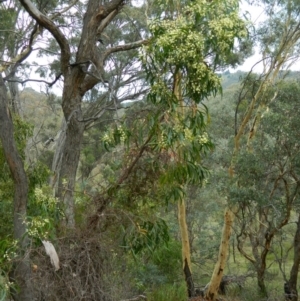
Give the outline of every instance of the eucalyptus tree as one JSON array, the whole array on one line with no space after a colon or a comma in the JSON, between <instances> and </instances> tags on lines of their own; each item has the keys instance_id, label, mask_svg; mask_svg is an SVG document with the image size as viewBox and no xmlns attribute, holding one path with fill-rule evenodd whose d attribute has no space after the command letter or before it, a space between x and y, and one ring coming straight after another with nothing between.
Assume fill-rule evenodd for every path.
<instances>
[{"instance_id":1,"label":"eucalyptus tree","mask_svg":"<svg viewBox=\"0 0 300 301\"><path fill-rule=\"evenodd\" d=\"M18 286L18 292L14 294L15 300L33 300L33 293L31 281L31 268L28 253L27 255L29 243L27 233L27 227L24 221L27 213L28 179L24 167L23 161L18 150L14 136L12 119L9 114L8 97L5 85L2 77L0 74L0 123L1 129L0 133L1 145L3 149L4 156L9 167L14 186L14 208L13 213L14 233L13 237L18 242L18 257L19 261L13 271L12 278Z\"/></svg>"},{"instance_id":2,"label":"eucalyptus tree","mask_svg":"<svg viewBox=\"0 0 300 301\"><path fill-rule=\"evenodd\" d=\"M242 255L252 263L257 273L258 286L263 293L267 293L264 281L264 275L267 265L267 256L270 251L273 238L289 221L291 213L298 201L299 195L299 159L298 134L295 130L299 112L299 106L297 97L298 83L289 81L277 85L278 95L268 107L268 111L262 117L260 130L252 144L251 152L243 148L237 158L236 170L239 186L229 189L229 195L231 200L239 203L239 210L237 214L237 223L240 229L237 234L238 248ZM252 250L250 254L244 245L248 239ZM274 93L272 90L264 96L268 97ZM288 116L287 120L284 116Z\"/></svg>"},{"instance_id":3,"label":"eucalyptus tree","mask_svg":"<svg viewBox=\"0 0 300 301\"><path fill-rule=\"evenodd\" d=\"M66 135L60 138L61 155L58 161L60 167L56 174L58 186L57 195L61 200L65 214L65 223L68 228L74 228L75 224L74 217L74 191L76 175L79 160L81 144L85 127L85 121L82 106L84 98L90 90L98 84L109 93L113 89L112 84L112 78L107 79L104 70L106 64L110 66L110 59L113 54L119 52L137 48L146 43L146 39L132 40L126 44L119 42L115 43L110 40L110 45L101 49L99 46L108 37L104 32L107 27L118 14L126 3L122 0L117 0L108 2L96 1L88 1L83 8L78 6L86 12L78 11L74 14L73 20L76 26L75 32L69 31L65 28L62 30L60 23L54 23L51 17L51 12L44 13L35 6L33 2L25 0L20 2L34 20L35 19L39 26L48 30L59 45L60 50L57 55L60 72L56 77L63 76L64 79L62 101L62 107L64 114L65 123L62 132ZM73 36L79 42L75 47L71 42ZM69 20L64 18L63 14L59 14L65 24ZM130 36L134 39L135 35Z\"/></svg>"},{"instance_id":4,"label":"eucalyptus tree","mask_svg":"<svg viewBox=\"0 0 300 301\"><path fill-rule=\"evenodd\" d=\"M292 293L290 297L292 301L297 301L298 299L298 288L297 290L298 284L298 272L300 264L300 255L299 257L300 251L300 215L298 212L298 219L296 223L297 226L296 229L294 237L294 243L293 250L294 248L293 264L290 271L290 275L287 284L291 293Z\"/></svg>"},{"instance_id":5,"label":"eucalyptus tree","mask_svg":"<svg viewBox=\"0 0 300 301\"><path fill-rule=\"evenodd\" d=\"M263 71L259 76L259 80L252 80L252 69L249 73L245 80L240 92L236 108L235 121L234 143L231 163L229 169L229 174L233 182L237 183L238 190L238 182L235 176L236 165L238 156L242 146L246 144L251 151L251 145L258 130L261 119L267 108L277 94L276 90L272 96L264 97L268 87L273 86L281 76L283 71L293 62L297 59L297 53L299 45L300 31L299 6L293 1L276 1L271 3L267 1L264 2L267 16L266 20L259 30L260 35L257 36L262 56ZM230 237L231 227L234 219L234 215L240 207L229 203L229 207L225 211L224 233L223 237L224 241L228 241ZM237 118L240 108L240 104L244 103L246 100L246 107L241 118ZM248 80L253 83L249 89ZM246 98L250 95L250 99Z\"/></svg>"},{"instance_id":6,"label":"eucalyptus tree","mask_svg":"<svg viewBox=\"0 0 300 301\"><path fill-rule=\"evenodd\" d=\"M18 72L22 73L26 72L22 64L31 53L33 44L37 39L40 32L38 28L30 18L25 17L23 7L14 1L1 1L0 6L1 15L0 28L0 51L1 55L0 68L0 88L1 92L0 103L0 116L1 129L0 133L1 143L1 151L4 155L5 160L3 172L9 167L11 179L13 183L12 189L14 194L12 207L13 217L13 239L16 243L16 252L17 256L14 261L11 272L11 280L15 288L13 295L14 300L34 300L31 277L31 268L29 258L28 248L30 247L25 220L27 216L28 198L28 176L26 173L24 165L24 144L20 148L21 135L16 136L13 124L12 116L18 118L17 114L22 115L20 107L18 85L15 77ZM8 95L5 83L8 83L10 95ZM8 237L12 236L7 232Z\"/></svg>"},{"instance_id":7,"label":"eucalyptus tree","mask_svg":"<svg viewBox=\"0 0 300 301\"><path fill-rule=\"evenodd\" d=\"M103 136L103 141L107 147L111 147L123 140L131 146L126 155L126 164L122 164L122 170L116 180L110 186L106 195L100 195L98 200L100 204L92 220L94 226L98 222L105 209L110 204L121 194L123 202L125 197L124 192L126 188L135 189L136 185L132 181L131 176L139 172L140 177L135 176L135 182L144 179L146 167L141 162L146 162L161 172L156 172L156 185L146 191L146 195L152 199L157 195L169 202L173 200L179 201L180 222L182 226L183 265L190 297L194 294L191 272L190 258L186 228L184 198L186 186L190 184L200 185L205 177L206 171L202 164L202 157L212 146L206 133L207 113L203 100L221 90L220 78L216 73L217 69L231 62L235 38L243 38L247 35L243 21L238 16L238 3L234 1L216 1L212 3L197 1L183 6L174 4L174 11L169 14L167 6L160 2L162 10L166 7L166 13L158 13L149 24L150 33L152 37L141 53L141 60L147 75L150 90L147 96L146 104L152 103L151 109L145 106L143 114L135 120L128 130L132 133L128 137L122 128L117 128ZM216 297L219 278L213 282L215 286L211 298ZM147 238L147 230L139 227L139 231ZM131 193L129 198L132 205L136 193ZM142 185L138 185L139 191L144 190ZM156 160L161 163L158 168Z\"/></svg>"},{"instance_id":8,"label":"eucalyptus tree","mask_svg":"<svg viewBox=\"0 0 300 301\"><path fill-rule=\"evenodd\" d=\"M159 17L153 20L150 25L150 30L154 37L152 43L145 47L146 55L143 60L150 80L151 88L148 98L155 104L166 106L158 129L161 136L158 146L161 150L165 149L172 159L171 164L163 178L164 183L171 186L169 198L179 199L179 219L181 223L183 254L183 268L185 273L189 296L194 294L191 276L191 271L188 236L184 217L185 209L184 202L185 184L196 184L200 185L205 176L202 165L202 153L209 144L209 139L205 130L207 111L200 108L204 101L209 95L214 95L221 90L220 80L215 72L220 67L230 63L230 56L233 51L234 39L247 37L244 24L238 16L238 2L232 1L227 2L221 1L208 2L204 1L195 1L185 5L182 11L178 11L175 19L172 13L170 17L163 18ZM221 251L222 260L218 262L211 283L211 287L207 296L211 300L215 299L222 276L227 255Z\"/></svg>"}]
</instances>

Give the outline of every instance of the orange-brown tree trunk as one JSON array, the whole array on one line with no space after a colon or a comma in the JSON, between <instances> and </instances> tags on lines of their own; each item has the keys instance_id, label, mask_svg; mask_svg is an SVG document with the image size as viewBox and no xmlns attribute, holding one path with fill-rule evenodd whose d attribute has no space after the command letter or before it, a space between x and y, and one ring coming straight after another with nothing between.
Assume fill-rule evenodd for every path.
<instances>
[{"instance_id":1,"label":"orange-brown tree trunk","mask_svg":"<svg viewBox=\"0 0 300 301\"><path fill-rule=\"evenodd\" d=\"M189 237L187 224L186 219L186 207L184 199L178 201L178 219L180 228L182 247L182 253L183 269L185 277L186 285L187 283L188 296L190 297L194 296L195 291L192 276L191 264L190 247Z\"/></svg>"},{"instance_id":2,"label":"orange-brown tree trunk","mask_svg":"<svg viewBox=\"0 0 300 301\"><path fill-rule=\"evenodd\" d=\"M222 233L221 244L220 244L218 260L215 266L209 287L206 293L206 298L211 301L215 301L218 294L219 287L223 276L223 275L226 263L229 246L230 238L232 229L232 225L234 220L234 214L231 210L227 208L225 211L224 218L224 224Z\"/></svg>"}]
</instances>

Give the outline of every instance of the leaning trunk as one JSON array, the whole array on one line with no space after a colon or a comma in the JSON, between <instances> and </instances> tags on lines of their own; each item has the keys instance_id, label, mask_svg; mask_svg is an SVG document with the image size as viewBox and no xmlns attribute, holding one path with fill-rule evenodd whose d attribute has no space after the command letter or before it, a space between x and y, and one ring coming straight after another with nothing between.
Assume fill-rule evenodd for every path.
<instances>
[{"instance_id":1,"label":"leaning trunk","mask_svg":"<svg viewBox=\"0 0 300 301\"><path fill-rule=\"evenodd\" d=\"M221 241L219 252L218 260L215 266L213 274L210 283L209 287L206 293L206 298L209 300L215 300L218 294L219 287L222 280L223 275L228 253L230 239L233 221L234 220L234 216L233 212L229 209L225 210L224 220L224 224Z\"/></svg>"},{"instance_id":2,"label":"leaning trunk","mask_svg":"<svg viewBox=\"0 0 300 301\"><path fill-rule=\"evenodd\" d=\"M7 92L2 78L0 73L0 137L5 156L14 184L15 191L14 192L14 216L13 220L14 224L14 238L18 243L18 261L17 259L12 273L12 277L18 287L14 294L14 300L21 301L34 301L31 277L31 272L28 251L29 240L27 236L26 227L24 220L26 217L28 189L28 182L23 163L17 149L13 134L13 124L9 112L7 104Z\"/></svg>"},{"instance_id":3,"label":"leaning trunk","mask_svg":"<svg viewBox=\"0 0 300 301\"><path fill-rule=\"evenodd\" d=\"M181 199L178 203L178 217L181 235L182 247L182 251L183 269L185 277L186 285L187 283L188 296L190 297L194 296L194 291L195 293L192 277L191 267L190 248L189 238L187 225L186 218L186 212L185 201Z\"/></svg>"},{"instance_id":4,"label":"leaning trunk","mask_svg":"<svg viewBox=\"0 0 300 301\"><path fill-rule=\"evenodd\" d=\"M300 213L298 216L297 228L294 239L294 256L293 265L290 272L290 277L289 282L288 282L291 293L291 301L297 301L298 299L297 284L298 274L300 262Z\"/></svg>"}]
</instances>

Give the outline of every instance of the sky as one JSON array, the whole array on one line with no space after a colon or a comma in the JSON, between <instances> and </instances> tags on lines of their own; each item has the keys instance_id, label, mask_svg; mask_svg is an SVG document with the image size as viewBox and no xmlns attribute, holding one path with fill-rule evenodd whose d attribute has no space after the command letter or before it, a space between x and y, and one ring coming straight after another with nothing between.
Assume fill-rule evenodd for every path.
<instances>
[{"instance_id":1,"label":"sky","mask_svg":"<svg viewBox=\"0 0 300 301\"><path fill-rule=\"evenodd\" d=\"M241 1L240 8L241 10L241 14L247 14L251 21L254 26L257 26L266 19L266 14L265 16L263 7L257 6L251 6L244 1ZM250 71L253 66L259 61L260 61L262 57L259 53L259 50L257 46L254 50L254 55L253 55L247 59L245 61L242 65L234 69L230 69L231 72L234 72L238 70L243 71ZM295 71L299 71L300 69L300 62L298 61L293 64L293 65L289 67L289 70ZM256 65L253 69L253 71L259 73L263 71L263 67L262 63Z\"/></svg>"},{"instance_id":2,"label":"sky","mask_svg":"<svg viewBox=\"0 0 300 301\"><path fill-rule=\"evenodd\" d=\"M248 4L244 1L242 1L240 5L240 11L241 9L240 15L246 15L254 26L258 26L258 24L264 21L266 17L264 13L264 11L262 7L257 6L255 7ZM258 48L257 48L253 51L255 51L254 55L253 55L247 59L245 61L242 65L234 69L230 69L231 73L238 70L245 71L250 71L253 66L256 63L262 58L259 54ZM255 69L256 72L261 72L263 68L261 63L260 65L256 66Z\"/></svg>"},{"instance_id":3,"label":"sky","mask_svg":"<svg viewBox=\"0 0 300 301\"><path fill-rule=\"evenodd\" d=\"M250 20L253 25L256 26L261 22L263 22L265 18L264 12L262 7L256 6L256 7L248 5L245 1L242 1L240 5L241 12L240 13L241 15L245 14ZM240 66L234 69L230 68L230 72L234 72L239 70L242 71L249 71L255 63L257 63L261 58L258 49L256 47L254 55L249 58ZM45 85L32 82L30 83L26 83L26 87L31 87L38 91L45 91ZM57 95L61 95L62 91L62 83L60 82L53 87L52 92ZM258 64L253 70L253 71L258 73L262 72L263 68L262 64ZM132 0L132 4L139 6L142 4L143 0ZM290 69L295 70L300 70L300 63L295 65ZM32 72L30 76L31 78L38 79L39 75ZM30 60L31 61L36 60L40 61L42 59L37 58L33 55ZM47 63L48 58L43 58L43 64Z\"/></svg>"}]
</instances>

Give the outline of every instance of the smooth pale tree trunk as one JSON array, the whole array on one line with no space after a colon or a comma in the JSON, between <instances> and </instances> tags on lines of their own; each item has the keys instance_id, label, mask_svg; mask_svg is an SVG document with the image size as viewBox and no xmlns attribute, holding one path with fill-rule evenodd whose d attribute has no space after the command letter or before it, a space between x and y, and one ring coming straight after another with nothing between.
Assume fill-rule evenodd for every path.
<instances>
[{"instance_id":1,"label":"smooth pale tree trunk","mask_svg":"<svg viewBox=\"0 0 300 301\"><path fill-rule=\"evenodd\" d=\"M221 244L220 244L218 260L215 266L209 287L206 293L206 298L209 300L216 300L216 298L218 294L219 287L223 276L226 263L229 246L231 233L232 229L232 225L234 220L234 214L231 210L227 208L225 211L224 218L224 224L222 233Z\"/></svg>"},{"instance_id":2,"label":"smooth pale tree trunk","mask_svg":"<svg viewBox=\"0 0 300 301\"><path fill-rule=\"evenodd\" d=\"M192 276L191 264L190 247L189 237L187 224L186 219L186 207L185 202L182 198L182 200L178 201L178 219L180 228L182 247L182 253L183 269L185 277L186 285L187 283L188 296L190 297L194 296L195 291Z\"/></svg>"},{"instance_id":3,"label":"smooth pale tree trunk","mask_svg":"<svg viewBox=\"0 0 300 301\"><path fill-rule=\"evenodd\" d=\"M296 231L294 238L294 255L293 264L290 273L290 278L288 282L289 287L292 294L291 295L292 298L291 301L297 301L298 299L297 282L298 278L298 274L300 262L300 213L298 216L297 228Z\"/></svg>"},{"instance_id":4,"label":"smooth pale tree trunk","mask_svg":"<svg viewBox=\"0 0 300 301\"><path fill-rule=\"evenodd\" d=\"M13 134L13 124L10 115L7 103L8 103L6 87L5 86L1 74L0 75L0 137L5 156L14 184L14 210L13 214L14 232L14 239L18 241L18 256L11 277L16 283L18 287L13 296L15 301L30 301L34 300L31 277L31 270L28 252L29 240L26 234L26 225L24 222L27 212L28 182L23 163L17 149Z\"/></svg>"},{"instance_id":5,"label":"smooth pale tree trunk","mask_svg":"<svg viewBox=\"0 0 300 301\"><path fill-rule=\"evenodd\" d=\"M188 296L190 297L194 296L195 292L192 276L191 264L190 247L189 236L186 218L186 204L183 198L178 201L178 218L181 235L182 249L182 254L183 270L187 287L188 292ZM182 99L181 82L182 77L180 72L176 72L174 78L174 88L173 92L177 99L180 104L184 103ZM182 108L181 114L185 114ZM183 108L183 105L181 107Z\"/></svg>"}]
</instances>

